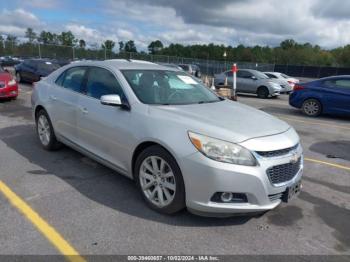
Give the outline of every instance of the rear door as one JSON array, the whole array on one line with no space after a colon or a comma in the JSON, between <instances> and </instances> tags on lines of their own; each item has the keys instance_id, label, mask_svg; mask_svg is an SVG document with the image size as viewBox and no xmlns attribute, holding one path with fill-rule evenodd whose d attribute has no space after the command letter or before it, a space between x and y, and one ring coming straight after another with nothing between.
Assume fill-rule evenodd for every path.
<instances>
[{"instance_id":1,"label":"rear door","mask_svg":"<svg viewBox=\"0 0 350 262\"><path fill-rule=\"evenodd\" d=\"M51 88L49 97L50 101L50 108L49 113L53 123L55 131L69 141L74 143L78 143L77 131L76 130L77 121L78 99L81 94L82 96L83 87L85 76L87 69L86 67L74 67L68 69L60 75L57 79L53 88Z\"/></svg>"},{"instance_id":2,"label":"rear door","mask_svg":"<svg viewBox=\"0 0 350 262\"><path fill-rule=\"evenodd\" d=\"M337 78L335 79L327 80L323 82L323 87L322 91L326 93L324 97L326 102L326 107L328 107L328 110L340 112L338 113L350 113L350 78Z\"/></svg>"},{"instance_id":3,"label":"rear door","mask_svg":"<svg viewBox=\"0 0 350 262\"><path fill-rule=\"evenodd\" d=\"M120 83L112 72L107 69L99 67L89 67L88 75L86 85L85 95L80 96L78 102L79 108L77 116L78 135L80 140L78 143L88 151L109 162L117 166L122 170L127 170L131 148L130 143L132 140L132 136L129 130L130 118L131 116L130 111L118 107L102 105L100 101L101 95L118 94L122 100L126 98Z\"/></svg>"}]
</instances>

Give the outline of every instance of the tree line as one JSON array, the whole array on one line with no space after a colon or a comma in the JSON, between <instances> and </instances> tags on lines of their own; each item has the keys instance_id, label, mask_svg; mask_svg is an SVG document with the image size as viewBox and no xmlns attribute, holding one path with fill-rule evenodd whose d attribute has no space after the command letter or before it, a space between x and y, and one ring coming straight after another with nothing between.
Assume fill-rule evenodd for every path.
<instances>
[{"instance_id":1,"label":"tree line","mask_svg":"<svg viewBox=\"0 0 350 262\"><path fill-rule=\"evenodd\" d=\"M186 45L175 43L166 46L159 40L152 41L148 46L148 51L138 51L134 40L120 41L116 44L113 40L107 39L100 46L96 44L87 44L86 40L76 38L71 31L62 32L58 34L47 31L36 32L31 28L27 28L25 35L27 42L19 42L15 36L9 35L4 39L0 34L0 54L11 54L11 50L19 46L25 47L26 53L32 45L38 43L50 46L43 50L49 54L53 54L57 57L72 57L72 54L67 54L67 48L65 51L62 46L77 49L69 52L76 52L76 58L93 55L97 58L102 58L106 57L111 58L120 53L135 53L172 56L201 59L210 60L214 60L261 63L287 64L300 65L337 66L341 66L350 67L350 45L329 49L324 49L317 45L313 45L309 43L298 43L292 39L288 39L281 42L279 46L274 47L266 46L245 46L241 44L235 47L231 46L219 45L213 43L207 44L202 44Z\"/></svg>"}]
</instances>

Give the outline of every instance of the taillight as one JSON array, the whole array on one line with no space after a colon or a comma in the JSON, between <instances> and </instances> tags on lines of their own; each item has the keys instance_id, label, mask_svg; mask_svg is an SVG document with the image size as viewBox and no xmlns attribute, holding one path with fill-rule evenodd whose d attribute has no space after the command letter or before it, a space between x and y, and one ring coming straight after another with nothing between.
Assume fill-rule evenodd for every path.
<instances>
[{"instance_id":1,"label":"taillight","mask_svg":"<svg viewBox=\"0 0 350 262\"><path fill-rule=\"evenodd\" d=\"M302 90L306 87L303 86L298 84L295 84L293 88L293 91Z\"/></svg>"}]
</instances>

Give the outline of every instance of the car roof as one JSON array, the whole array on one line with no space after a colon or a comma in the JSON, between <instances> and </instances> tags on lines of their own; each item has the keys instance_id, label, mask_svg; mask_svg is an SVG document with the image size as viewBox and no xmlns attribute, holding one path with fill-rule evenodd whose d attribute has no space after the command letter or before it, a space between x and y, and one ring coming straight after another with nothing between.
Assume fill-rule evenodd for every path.
<instances>
[{"instance_id":1,"label":"car roof","mask_svg":"<svg viewBox=\"0 0 350 262\"><path fill-rule=\"evenodd\" d=\"M130 70L134 69L143 70L159 70L176 71L180 71L179 69L161 65L154 63L146 61L140 60L115 59L114 59L110 59L112 60L96 61L78 61L74 63L74 66L106 66L115 68L121 70Z\"/></svg>"},{"instance_id":2,"label":"car roof","mask_svg":"<svg viewBox=\"0 0 350 262\"><path fill-rule=\"evenodd\" d=\"M345 78L350 80L350 75L340 75L336 76L331 76L318 79L321 80L330 80L337 79L341 79Z\"/></svg>"}]
</instances>

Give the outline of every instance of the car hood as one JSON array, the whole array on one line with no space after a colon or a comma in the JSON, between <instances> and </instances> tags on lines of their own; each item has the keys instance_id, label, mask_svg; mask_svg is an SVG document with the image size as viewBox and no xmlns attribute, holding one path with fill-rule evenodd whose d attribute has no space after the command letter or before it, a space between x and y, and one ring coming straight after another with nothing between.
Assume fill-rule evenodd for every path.
<instances>
[{"instance_id":1,"label":"car hood","mask_svg":"<svg viewBox=\"0 0 350 262\"><path fill-rule=\"evenodd\" d=\"M150 114L154 117L162 119L166 122L177 122L176 125L181 125L189 131L195 132L228 141L238 143L254 138L274 135L286 132L290 127L287 123L261 111L237 102L225 100L220 102L188 105L162 106L150 106Z\"/></svg>"}]
</instances>

